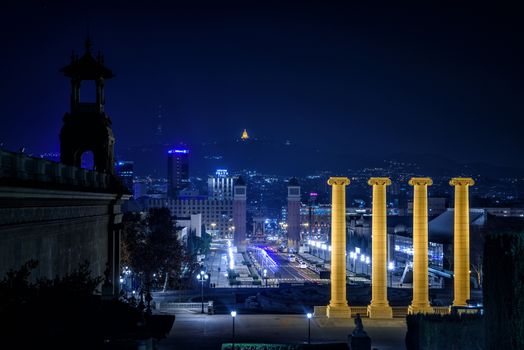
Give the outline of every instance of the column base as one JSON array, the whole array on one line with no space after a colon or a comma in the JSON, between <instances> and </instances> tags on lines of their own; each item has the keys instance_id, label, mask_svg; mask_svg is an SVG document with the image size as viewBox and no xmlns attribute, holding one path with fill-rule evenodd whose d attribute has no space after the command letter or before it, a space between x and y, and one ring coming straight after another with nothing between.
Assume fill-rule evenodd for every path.
<instances>
[{"instance_id":1,"label":"column base","mask_svg":"<svg viewBox=\"0 0 524 350\"><path fill-rule=\"evenodd\" d=\"M389 319L393 318L393 314L392 309L389 305L376 305L370 304L367 308L367 314L369 318L382 319Z\"/></svg>"},{"instance_id":2,"label":"column base","mask_svg":"<svg viewBox=\"0 0 524 350\"><path fill-rule=\"evenodd\" d=\"M326 309L326 316L329 318L346 319L350 319L351 317L351 310L349 306L348 305L334 306L328 305Z\"/></svg>"},{"instance_id":3,"label":"column base","mask_svg":"<svg viewBox=\"0 0 524 350\"><path fill-rule=\"evenodd\" d=\"M465 302L457 301L454 300L452 304L452 306L457 306L461 307L469 305L464 301Z\"/></svg>"},{"instance_id":4,"label":"column base","mask_svg":"<svg viewBox=\"0 0 524 350\"><path fill-rule=\"evenodd\" d=\"M327 316L327 306L323 305L324 306L314 306L314 310L313 314L314 318L326 318Z\"/></svg>"},{"instance_id":5,"label":"column base","mask_svg":"<svg viewBox=\"0 0 524 350\"><path fill-rule=\"evenodd\" d=\"M423 304L413 305L413 304L408 307L408 314L414 314L421 313L425 314L432 313L434 312L433 308L428 304Z\"/></svg>"}]
</instances>

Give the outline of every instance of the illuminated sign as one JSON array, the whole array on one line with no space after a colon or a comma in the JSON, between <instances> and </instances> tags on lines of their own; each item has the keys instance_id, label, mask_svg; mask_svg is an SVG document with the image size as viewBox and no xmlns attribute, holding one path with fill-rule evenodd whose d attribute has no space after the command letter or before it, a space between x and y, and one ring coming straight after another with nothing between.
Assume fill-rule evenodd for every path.
<instances>
[{"instance_id":1,"label":"illuminated sign","mask_svg":"<svg viewBox=\"0 0 524 350\"><path fill-rule=\"evenodd\" d=\"M216 176L221 178L229 176L228 175L228 170L226 169L217 169L215 173Z\"/></svg>"},{"instance_id":2,"label":"illuminated sign","mask_svg":"<svg viewBox=\"0 0 524 350\"><path fill-rule=\"evenodd\" d=\"M301 350L307 347L302 344L278 344L256 343L235 343L235 350L239 349L242 350ZM223 343L221 349L224 350L228 350L232 349L232 343Z\"/></svg>"},{"instance_id":3,"label":"illuminated sign","mask_svg":"<svg viewBox=\"0 0 524 350\"><path fill-rule=\"evenodd\" d=\"M168 150L168 154L175 154L173 153L180 154L188 154L189 152L189 150L187 149L170 149L172 150Z\"/></svg>"}]
</instances>

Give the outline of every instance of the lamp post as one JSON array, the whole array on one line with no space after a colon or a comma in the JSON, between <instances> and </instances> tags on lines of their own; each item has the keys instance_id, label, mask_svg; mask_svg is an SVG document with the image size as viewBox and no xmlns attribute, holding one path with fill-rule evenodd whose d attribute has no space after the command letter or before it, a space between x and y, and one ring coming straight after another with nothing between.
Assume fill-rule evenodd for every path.
<instances>
[{"instance_id":1,"label":"lamp post","mask_svg":"<svg viewBox=\"0 0 524 350\"><path fill-rule=\"evenodd\" d=\"M267 269L264 269L263 272L263 276L265 280L265 286L267 289Z\"/></svg>"},{"instance_id":2,"label":"lamp post","mask_svg":"<svg viewBox=\"0 0 524 350\"><path fill-rule=\"evenodd\" d=\"M368 256L367 255L365 260L366 266L366 274L369 275L369 269L370 261L370 257Z\"/></svg>"},{"instance_id":3,"label":"lamp post","mask_svg":"<svg viewBox=\"0 0 524 350\"><path fill-rule=\"evenodd\" d=\"M308 321L308 344L311 344L311 333L310 322L312 317L312 313L307 313L307 316L306 314Z\"/></svg>"},{"instance_id":4,"label":"lamp post","mask_svg":"<svg viewBox=\"0 0 524 350\"><path fill-rule=\"evenodd\" d=\"M235 320L237 313L236 311L231 311L232 323L232 350L234 350L235 346Z\"/></svg>"},{"instance_id":5,"label":"lamp post","mask_svg":"<svg viewBox=\"0 0 524 350\"><path fill-rule=\"evenodd\" d=\"M394 262L389 262L388 265L388 269L390 273L390 287L392 287L392 273L395 267L395 266Z\"/></svg>"},{"instance_id":6,"label":"lamp post","mask_svg":"<svg viewBox=\"0 0 524 350\"><path fill-rule=\"evenodd\" d=\"M365 262L365 258L366 258L364 254L363 253L360 257L360 262L362 263L361 266L361 272L363 275L364 271L364 267L363 266Z\"/></svg>"},{"instance_id":7,"label":"lamp post","mask_svg":"<svg viewBox=\"0 0 524 350\"><path fill-rule=\"evenodd\" d=\"M201 283L201 312L203 315L204 311L204 306L203 293L203 289L204 281L205 281L209 278L208 274L204 273L204 271L201 271L197 276L197 281L198 279Z\"/></svg>"},{"instance_id":8,"label":"lamp post","mask_svg":"<svg viewBox=\"0 0 524 350\"><path fill-rule=\"evenodd\" d=\"M210 224L212 228L212 236L216 236L216 232L215 230L216 226L216 222L215 224L214 222Z\"/></svg>"}]
</instances>

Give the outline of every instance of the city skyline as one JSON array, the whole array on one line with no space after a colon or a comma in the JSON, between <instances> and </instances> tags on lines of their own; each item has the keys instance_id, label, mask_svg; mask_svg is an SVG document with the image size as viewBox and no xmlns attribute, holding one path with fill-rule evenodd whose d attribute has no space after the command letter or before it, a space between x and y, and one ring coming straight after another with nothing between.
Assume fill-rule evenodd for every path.
<instances>
[{"instance_id":1,"label":"city skyline","mask_svg":"<svg viewBox=\"0 0 524 350\"><path fill-rule=\"evenodd\" d=\"M207 4L203 7L177 4L151 5L134 1L122 8L112 2L97 10L90 1L73 4L34 3L21 5L11 4L8 10L11 15L3 24L6 48L2 73L11 84L2 86L1 100L7 114L18 118L4 118L0 139L6 149L17 150L22 147L32 154L58 151L57 130L67 106L69 87L57 70L67 63L72 48L80 55L87 31L94 42L94 50L100 49L118 77L106 84L107 108L116 129L116 153L146 144L195 145L238 139L245 128L252 139L291 143L298 168L306 168L310 164L298 153L305 149L320 149L321 159L330 154L334 160L348 154L363 158L394 159L394 154L415 158L429 153L459 163L479 162L522 169L515 161L524 145L519 135L522 111L520 88L522 45L518 38L523 29L510 9L477 7L473 9L458 7L446 10L426 4L407 9L383 7L375 10L371 5L310 4L269 6L239 4L229 7ZM359 159L347 157L347 166L358 165ZM24 57L37 60L30 65L25 64ZM38 32L41 27L49 28L45 35ZM223 164L231 168L241 168L236 164ZM62 31L70 23L72 30ZM45 86L32 81L45 81Z\"/></svg>"}]
</instances>

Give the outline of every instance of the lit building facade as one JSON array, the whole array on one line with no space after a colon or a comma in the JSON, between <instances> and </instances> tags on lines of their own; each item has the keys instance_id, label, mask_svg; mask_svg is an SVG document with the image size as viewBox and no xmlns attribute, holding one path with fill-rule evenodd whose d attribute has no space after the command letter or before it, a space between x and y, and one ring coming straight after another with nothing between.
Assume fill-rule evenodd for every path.
<instances>
[{"instance_id":1,"label":"lit building facade","mask_svg":"<svg viewBox=\"0 0 524 350\"><path fill-rule=\"evenodd\" d=\"M132 193L134 193L134 161L119 161L116 163L115 170L117 175L121 180L124 186Z\"/></svg>"},{"instance_id":2,"label":"lit building facade","mask_svg":"<svg viewBox=\"0 0 524 350\"><path fill-rule=\"evenodd\" d=\"M215 199L229 199L233 198L233 192L234 178L229 176L227 169L217 169L214 177L208 177L208 197Z\"/></svg>"}]
</instances>

